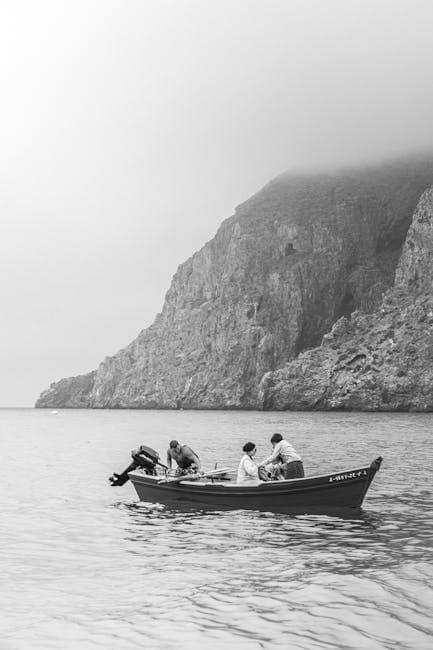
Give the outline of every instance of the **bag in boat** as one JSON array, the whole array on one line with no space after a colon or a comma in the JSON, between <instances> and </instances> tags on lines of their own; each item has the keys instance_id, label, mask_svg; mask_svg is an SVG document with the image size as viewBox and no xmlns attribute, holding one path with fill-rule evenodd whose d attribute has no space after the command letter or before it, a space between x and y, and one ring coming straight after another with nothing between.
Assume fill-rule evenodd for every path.
<instances>
[{"instance_id":1,"label":"bag in boat","mask_svg":"<svg viewBox=\"0 0 433 650\"><path fill-rule=\"evenodd\" d=\"M261 481L267 481L271 480L271 477L270 472L269 472L265 469L266 468L262 466L258 468L258 476Z\"/></svg>"}]
</instances>

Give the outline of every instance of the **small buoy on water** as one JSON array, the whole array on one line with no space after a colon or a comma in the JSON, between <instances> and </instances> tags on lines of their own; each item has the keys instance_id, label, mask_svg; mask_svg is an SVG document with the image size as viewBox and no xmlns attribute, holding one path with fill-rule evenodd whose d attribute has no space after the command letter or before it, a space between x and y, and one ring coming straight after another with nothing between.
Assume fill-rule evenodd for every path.
<instances>
[{"instance_id":1,"label":"small buoy on water","mask_svg":"<svg viewBox=\"0 0 433 650\"><path fill-rule=\"evenodd\" d=\"M51 414L56 415L54 414L58 414L58 411L57 410L53 410L52 409Z\"/></svg>"}]
</instances>

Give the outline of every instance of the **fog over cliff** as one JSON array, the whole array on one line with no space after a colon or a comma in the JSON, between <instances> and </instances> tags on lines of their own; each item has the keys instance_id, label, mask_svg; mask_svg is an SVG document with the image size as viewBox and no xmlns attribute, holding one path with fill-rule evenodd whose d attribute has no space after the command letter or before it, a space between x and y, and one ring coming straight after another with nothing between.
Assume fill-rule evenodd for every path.
<instances>
[{"instance_id":1,"label":"fog over cliff","mask_svg":"<svg viewBox=\"0 0 433 650\"><path fill-rule=\"evenodd\" d=\"M359 0L251 0L245 2L230 0L77 0L73 2L17 0L0 5L0 75L4 100L0 106L0 326L0 404L32 405L41 389L56 378L84 374L148 328L161 308L175 270L213 238L223 220L233 214L233 209L282 172L326 173L342 164L372 163L432 147L433 87L430 83L433 62L433 4L427 0L378 0L372 3ZM268 367L270 354L265 354L263 367Z\"/></svg>"}]
</instances>

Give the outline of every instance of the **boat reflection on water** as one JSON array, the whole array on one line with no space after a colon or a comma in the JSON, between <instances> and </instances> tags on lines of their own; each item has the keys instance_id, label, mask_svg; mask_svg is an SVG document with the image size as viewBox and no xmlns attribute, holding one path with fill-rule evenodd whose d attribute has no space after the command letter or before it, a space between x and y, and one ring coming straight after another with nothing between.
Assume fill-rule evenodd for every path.
<instances>
[{"instance_id":1,"label":"boat reflection on water","mask_svg":"<svg viewBox=\"0 0 433 650\"><path fill-rule=\"evenodd\" d=\"M159 517L167 519L173 519L187 515L189 519L194 520L209 516L218 518L229 513L236 513L246 516L278 516L281 521L290 518L302 517L314 519L319 519L323 518L333 520L361 521L375 525L377 517L364 508L329 508L323 507L309 508L307 513L303 507L291 507L286 513L277 508L267 507L252 509L235 509L229 506L199 506L185 502L179 502L172 504L165 504L139 501L130 503L118 502L114 505L119 508L128 510L132 516L143 517Z\"/></svg>"},{"instance_id":2,"label":"boat reflection on water","mask_svg":"<svg viewBox=\"0 0 433 650\"><path fill-rule=\"evenodd\" d=\"M289 558L292 568L300 566L346 573L385 568L401 564L403 555L408 560L420 559L420 555L425 557L425 550L415 547L409 543L407 532L410 522L396 522L389 511L360 509L356 512L345 509L328 514L284 514L267 511L199 509L186 505L173 506L141 503L119 503L115 506L128 512L127 539L134 542L134 551L140 553L135 546L137 542L142 550L158 557L164 554L164 547L171 552L190 553L206 549L209 561L216 560L222 553L245 552L247 548L257 550L257 558L262 566L271 568L273 561L281 562L286 571ZM285 555L271 558L267 552L271 549L280 549Z\"/></svg>"},{"instance_id":3,"label":"boat reflection on water","mask_svg":"<svg viewBox=\"0 0 433 650\"><path fill-rule=\"evenodd\" d=\"M260 566L271 571L274 560L286 571L310 569L340 571L358 572L367 568L382 568L402 561L399 552L393 553L388 547L388 533L382 530L384 523L381 514L361 509L355 513L346 509L332 514L284 514L267 511L235 510L215 510L191 508L186 505L173 507L156 504L136 503L120 503L116 505L128 513L126 540L134 543L134 552L142 553L160 559L168 553L185 561L185 554L206 553L206 562L215 562L221 566L222 554L227 553L236 564L237 553L244 553L255 549ZM277 548L283 555L269 556L270 550L274 554Z\"/></svg>"}]
</instances>

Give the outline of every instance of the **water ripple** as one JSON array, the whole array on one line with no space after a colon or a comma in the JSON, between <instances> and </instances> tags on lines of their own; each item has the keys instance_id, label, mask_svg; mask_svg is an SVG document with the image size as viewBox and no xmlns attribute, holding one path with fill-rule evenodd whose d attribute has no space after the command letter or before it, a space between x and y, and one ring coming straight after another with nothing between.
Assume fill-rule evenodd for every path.
<instances>
[{"instance_id":1,"label":"water ripple","mask_svg":"<svg viewBox=\"0 0 433 650\"><path fill-rule=\"evenodd\" d=\"M205 643L210 648L287 648L303 650L335 648L424 650L431 647L433 594L433 531L431 526L433 453L428 445L433 417L410 420L411 440L408 446L400 417L341 414L315 421L317 414L107 413L62 412L50 420L45 413L18 411L3 417L2 459L4 467L0 478L3 500L0 521L2 587L0 593L2 650L43 649L156 648L195 648ZM228 462L235 465L241 440L247 437L259 440L260 431L277 429L290 422L291 431L298 431L295 442L308 460L310 473L320 468L323 449L333 449L337 457L326 462L337 470L361 462L353 453L382 453L386 460L369 494L364 510L350 516L286 515L264 512L183 510L138 502L130 485L117 492L106 485L106 477L113 469L113 457L123 460L125 451L140 440L144 421L154 434L145 441L160 449L168 431L188 431L188 442L203 450L203 431L207 432L205 453L212 459L219 458L221 439L225 440ZM23 469L11 450L32 444L32 465ZM426 459L422 467L409 475L402 460L410 451L416 457Z\"/></svg>"}]
</instances>

